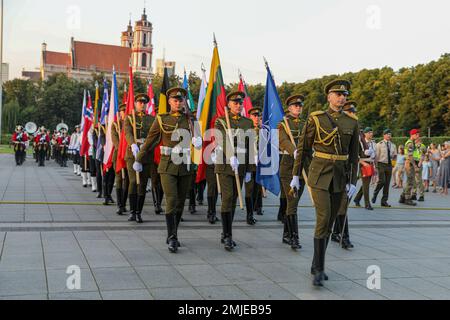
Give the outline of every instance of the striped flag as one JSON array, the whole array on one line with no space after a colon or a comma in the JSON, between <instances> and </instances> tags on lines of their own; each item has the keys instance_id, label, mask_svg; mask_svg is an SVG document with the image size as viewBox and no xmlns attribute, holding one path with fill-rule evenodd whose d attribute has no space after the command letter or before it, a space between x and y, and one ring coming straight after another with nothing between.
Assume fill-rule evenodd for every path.
<instances>
[{"instance_id":1,"label":"striped flag","mask_svg":"<svg viewBox=\"0 0 450 320\"><path fill-rule=\"evenodd\" d=\"M119 97L117 85L116 73L114 70L111 92L111 97L108 103L108 93L106 85L105 87L104 102L103 100L104 105L108 105L108 112L106 136L106 141L104 149L103 166L104 173L108 172L112 168L113 164L114 145L112 139L112 132L115 120L119 118L118 116L119 112Z\"/></svg>"},{"instance_id":2,"label":"striped flag","mask_svg":"<svg viewBox=\"0 0 450 320\"><path fill-rule=\"evenodd\" d=\"M206 70L205 70L202 65L202 81L200 90L199 95L198 107L197 112L197 119L200 119L204 103L206 97L207 89L208 85L206 75Z\"/></svg>"},{"instance_id":3,"label":"striped flag","mask_svg":"<svg viewBox=\"0 0 450 320\"><path fill-rule=\"evenodd\" d=\"M215 122L217 118L225 116L226 99L226 95L222 73L217 43L215 41L215 44L211 66L210 77L207 92L199 120L202 137L204 137L204 143L202 153L202 160L199 165L198 169L196 182L198 183L206 179L206 169L207 165L203 159L210 158L211 154L205 154L205 150L208 150L208 145L210 144L213 137L209 136L204 136L207 130L214 128Z\"/></svg>"},{"instance_id":4,"label":"striped flag","mask_svg":"<svg viewBox=\"0 0 450 320\"><path fill-rule=\"evenodd\" d=\"M195 103L190 89L188 80L187 75L185 70L184 73L183 88L188 92L188 96L187 103L191 112L193 112L195 109Z\"/></svg>"},{"instance_id":5,"label":"striped flag","mask_svg":"<svg viewBox=\"0 0 450 320\"><path fill-rule=\"evenodd\" d=\"M150 101L147 105L146 110L146 114L155 117L156 115L156 111L155 96L152 83L150 80L148 87L148 94Z\"/></svg>"},{"instance_id":6,"label":"striped flag","mask_svg":"<svg viewBox=\"0 0 450 320\"><path fill-rule=\"evenodd\" d=\"M102 104L100 122L100 130L105 130L105 128L107 124L107 115L108 117L110 107L108 89L108 85L106 80L104 80L104 90ZM101 131L99 131L99 136L96 151L97 149L96 155L96 159L99 161L103 161L102 154L103 148L100 137Z\"/></svg>"},{"instance_id":7,"label":"striped flag","mask_svg":"<svg viewBox=\"0 0 450 320\"><path fill-rule=\"evenodd\" d=\"M90 145L88 139L88 133L93 124L94 116L94 112L92 104L92 100L89 91L88 92L88 102L84 112L84 123L82 141L80 152L80 156L84 156L88 157L89 155L89 151Z\"/></svg>"},{"instance_id":8,"label":"striped flag","mask_svg":"<svg viewBox=\"0 0 450 320\"><path fill-rule=\"evenodd\" d=\"M166 94L167 92L170 88L170 81L167 68L164 68L164 76L160 95L159 102L159 113L160 115L169 112L169 109L167 103L167 99Z\"/></svg>"}]
</instances>

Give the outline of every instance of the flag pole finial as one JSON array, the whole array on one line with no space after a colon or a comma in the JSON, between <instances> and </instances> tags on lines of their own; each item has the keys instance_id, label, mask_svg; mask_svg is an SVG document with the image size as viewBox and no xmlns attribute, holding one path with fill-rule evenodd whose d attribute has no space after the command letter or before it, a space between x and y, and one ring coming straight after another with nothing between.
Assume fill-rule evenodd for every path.
<instances>
[{"instance_id":1,"label":"flag pole finial","mask_svg":"<svg viewBox=\"0 0 450 320\"><path fill-rule=\"evenodd\" d=\"M98 81L96 81L95 84L95 88L98 89L99 87Z\"/></svg>"},{"instance_id":2,"label":"flag pole finial","mask_svg":"<svg viewBox=\"0 0 450 320\"><path fill-rule=\"evenodd\" d=\"M213 33L213 36L214 40L213 40L215 48L216 47L218 47L218 45L215 33Z\"/></svg>"},{"instance_id":3,"label":"flag pole finial","mask_svg":"<svg viewBox=\"0 0 450 320\"><path fill-rule=\"evenodd\" d=\"M206 69L204 64L202 61L201 70L204 72L206 72Z\"/></svg>"},{"instance_id":4,"label":"flag pole finial","mask_svg":"<svg viewBox=\"0 0 450 320\"><path fill-rule=\"evenodd\" d=\"M266 68L269 68L268 62L266 58L264 57L263 57Z\"/></svg>"},{"instance_id":5,"label":"flag pole finial","mask_svg":"<svg viewBox=\"0 0 450 320\"><path fill-rule=\"evenodd\" d=\"M240 69L238 69L238 75L240 80L242 80L242 74Z\"/></svg>"}]
</instances>

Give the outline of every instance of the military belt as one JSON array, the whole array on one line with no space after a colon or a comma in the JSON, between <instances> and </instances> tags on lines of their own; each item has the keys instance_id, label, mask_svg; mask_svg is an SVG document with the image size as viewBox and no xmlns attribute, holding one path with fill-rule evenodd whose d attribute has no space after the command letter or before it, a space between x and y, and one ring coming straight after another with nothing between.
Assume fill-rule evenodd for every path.
<instances>
[{"instance_id":1,"label":"military belt","mask_svg":"<svg viewBox=\"0 0 450 320\"><path fill-rule=\"evenodd\" d=\"M350 158L349 157L348 155L340 155L323 153L319 152L315 152L314 155L314 157L322 159L337 161L346 161Z\"/></svg>"},{"instance_id":2,"label":"military belt","mask_svg":"<svg viewBox=\"0 0 450 320\"><path fill-rule=\"evenodd\" d=\"M191 149L189 148L174 148L162 146L160 147L161 153L161 155L167 156L171 156L173 154L187 154L191 153Z\"/></svg>"}]
</instances>

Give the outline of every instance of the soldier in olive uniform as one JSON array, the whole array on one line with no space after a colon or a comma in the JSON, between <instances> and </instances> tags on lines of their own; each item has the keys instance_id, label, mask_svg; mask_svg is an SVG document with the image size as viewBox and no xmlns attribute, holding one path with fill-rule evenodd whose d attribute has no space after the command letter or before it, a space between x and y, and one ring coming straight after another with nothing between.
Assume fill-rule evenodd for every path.
<instances>
[{"instance_id":1,"label":"soldier in olive uniform","mask_svg":"<svg viewBox=\"0 0 450 320\"><path fill-rule=\"evenodd\" d=\"M302 130L305 122L300 119L303 109L305 99L303 95L295 95L290 97L286 101L286 107L285 111L287 114L283 121L278 125L279 135L279 144L281 156L280 169L281 191L285 196L287 203L287 207L285 215L283 218L284 225L283 238L283 243L290 245L293 250L302 249L299 240L299 234L297 208L301 197L304 191L305 183L302 176L300 178L300 187L296 194L291 193L290 183L292 179L292 174L295 158L297 155L297 147Z\"/></svg>"},{"instance_id":2,"label":"soldier in olive uniform","mask_svg":"<svg viewBox=\"0 0 450 320\"><path fill-rule=\"evenodd\" d=\"M331 239L332 241L340 243L342 242L342 249L351 249L355 247L350 241L348 221L347 215L348 213L349 200L346 193L342 193L343 198L335 221L334 222L333 235L332 233ZM347 114L349 117L353 118L358 121L356 114L357 110L357 103L354 101L349 101L345 103L343 108L343 112ZM359 156L361 156L361 148L359 144ZM342 241L340 240L342 236Z\"/></svg>"},{"instance_id":3,"label":"soldier in olive uniform","mask_svg":"<svg viewBox=\"0 0 450 320\"><path fill-rule=\"evenodd\" d=\"M206 169L206 173L207 195L208 209L207 214L207 218L210 224L214 224L219 221L216 210L217 202L219 194L218 193L217 176L215 170L216 155L213 151L211 154L210 164L207 164Z\"/></svg>"},{"instance_id":4,"label":"soldier in olive uniform","mask_svg":"<svg viewBox=\"0 0 450 320\"><path fill-rule=\"evenodd\" d=\"M352 198L356 191L358 162L359 130L358 121L341 111L346 102L351 85L347 80L336 80L327 85L325 89L329 104L328 110L311 113L298 142L297 155L294 166L291 187L294 191L301 188L300 179L303 169L308 169L308 184L311 188L312 196L315 206L317 219L314 240L314 256L311 271L314 275L313 286L323 286L322 280L327 280L328 276L324 273L325 267L325 253L335 219L343 198L343 193L347 193L348 198Z\"/></svg>"},{"instance_id":5,"label":"soldier in olive uniform","mask_svg":"<svg viewBox=\"0 0 450 320\"><path fill-rule=\"evenodd\" d=\"M116 172L115 177L117 204L118 209L116 213L119 215L122 215L127 212L126 204L128 197L129 180L128 175L128 170L125 168L118 173L114 170ZM113 168L116 168L118 152L119 148L120 140L120 133L123 128L126 108L126 104L122 104L119 109L120 113L120 123L115 122L111 133L113 145L114 145L113 162Z\"/></svg>"},{"instance_id":6,"label":"soldier in olive uniform","mask_svg":"<svg viewBox=\"0 0 450 320\"><path fill-rule=\"evenodd\" d=\"M245 202L247 213L247 224L251 225L255 225L257 221L254 217L254 213L257 209L258 201L261 196L262 200L262 188L256 181L258 150L258 144L259 128L261 120L261 116L262 110L259 108L254 108L248 111L249 117L253 122L253 126L255 130L255 140L253 146L255 155L254 164L249 165L249 171L252 175L252 178L250 182L245 184Z\"/></svg>"},{"instance_id":7,"label":"soldier in olive uniform","mask_svg":"<svg viewBox=\"0 0 450 320\"><path fill-rule=\"evenodd\" d=\"M223 229L223 238L225 249L229 251L233 250L236 245L233 240L232 233L232 225L236 208L236 201L238 197L238 192L236 180L236 176L238 176L241 184L238 188L242 189L242 182L248 183L252 180L252 175L250 171L250 154L254 154L250 149L250 138L244 136L253 132L253 139L256 139L253 123L250 119L241 116L243 104L246 95L242 92L233 92L227 96L230 126L232 130L228 130L228 126L226 117L217 118L215 125L215 129L221 133L216 138L217 162L215 168L215 173L219 175L219 181L222 193L222 204L221 213ZM234 146L230 145L230 134L232 135Z\"/></svg>"},{"instance_id":8,"label":"soldier in olive uniform","mask_svg":"<svg viewBox=\"0 0 450 320\"><path fill-rule=\"evenodd\" d=\"M164 192L166 196L166 220L168 235L167 241L170 253L176 253L180 245L178 238L178 227L183 214L187 192L190 186L192 180L193 170L191 150L191 142L196 149L201 149L203 143L201 137L196 137L192 138L193 122L189 115L185 112L187 91L181 88L171 88L167 93L168 101L171 112L158 116L150 130L147 138L136 159L135 168L139 171L146 154L154 149L161 143L161 160L159 165L158 172L161 176L161 181ZM187 134L189 138L187 142Z\"/></svg>"},{"instance_id":9,"label":"soldier in olive uniform","mask_svg":"<svg viewBox=\"0 0 450 320\"><path fill-rule=\"evenodd\" d=\"M154 117L145 114L145 105L149 103L150 99L146 94L140 94L135 97L136 105L135 124L132 116L128 116L125 120L124 129L128 146L125 158L127 165L129 180L129 187L130 215L129 222L136 221L143 224L142 213L146 196L146 190L151 171L151 167L153 164L153 154L150 150L140 153L140 147L144 144L148 132L155 121ZM133 165L136 160L139 153L140 155L139 161L142 165L142 171L138 173L133 169ZM137 174L139 174L140 182L139 186L137 183ZM136 131L136 138L134 135L134 124Z\"/></svg>"}]
</instances>

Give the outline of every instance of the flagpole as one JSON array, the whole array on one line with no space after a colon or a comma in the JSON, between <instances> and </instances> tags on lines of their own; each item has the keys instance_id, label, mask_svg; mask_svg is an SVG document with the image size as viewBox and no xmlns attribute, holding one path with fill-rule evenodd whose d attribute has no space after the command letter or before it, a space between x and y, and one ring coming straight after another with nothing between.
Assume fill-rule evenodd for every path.
<instances>
[{"instance_id":1,"label":"flagpole","mask_svg":"<svg viewBox=\"0 0 450 320\"><path fill-rule=\"evenodd\" d=\"M132 113L133 125L132 123L134 139L137 144L137 138L136 119L136 114L135 110L134 101L130 101L128 102L133 104ZM139 187L140 183L140 173L138 172L136 172L136 183ZM131 87L132 76L132 73L130 73L130 86ZM130 69L131 67L131 60L130 62ZM130 88L130 90L132 89Z\"/></svg>"}]
</instances>

